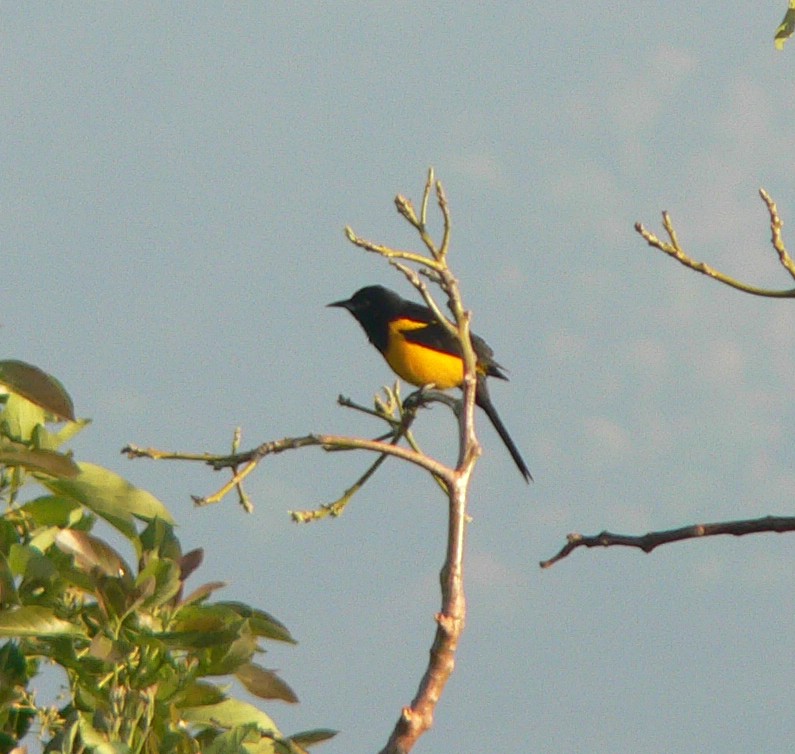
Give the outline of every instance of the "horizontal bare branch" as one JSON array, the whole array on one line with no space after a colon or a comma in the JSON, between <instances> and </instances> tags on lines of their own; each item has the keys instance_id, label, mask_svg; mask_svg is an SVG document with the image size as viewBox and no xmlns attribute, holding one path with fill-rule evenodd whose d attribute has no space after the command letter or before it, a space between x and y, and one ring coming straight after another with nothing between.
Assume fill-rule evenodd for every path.
<instances>
[{"instance_id":1,"label":"horizontal bare branch","mask_svg":"<svg viewBox=\"0 0 795 754\"><path fill-rule=\"evenodd\" d=\"M587 536L577 533L572 533L567 536L567 543L554 557L540 562L541 568L548 568L569 555L576 549L582 547L586 548L620 546L637 548L649 553L660 545L691 539L722 535L740 536L765 532L781 533L795 531L795 517L767 516L763 518L691 525L675 529L651 532L639 536L619 534L604 531L597 535Z\"/></svg>"}]
</instances>

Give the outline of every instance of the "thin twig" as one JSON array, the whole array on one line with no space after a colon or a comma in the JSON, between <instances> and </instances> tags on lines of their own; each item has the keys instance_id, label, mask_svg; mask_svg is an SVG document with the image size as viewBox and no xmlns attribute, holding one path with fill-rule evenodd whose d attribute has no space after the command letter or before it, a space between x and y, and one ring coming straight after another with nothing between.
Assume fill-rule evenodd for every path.
<instances>
[{"instance_id":1,"label":"thin twig","mask_svg":"<svg viewBox=\"0 0 795 754\"><path fill-rule=\"evenodd\" d=\"M236 473L231 482L225 485L215 494L208 497L194 497L194 502L199 505L215 502L252 471L259 462L267 456L306 447L316 446L328 451L339 449L351 450L358 449L394 456L425 469L436 476L446 479L451 476L452 470L443 464L429 457L406 448L381 441L337 435L310 434L299 437L289 437L274 441L269 441L251 450L231 455L222 455L169 452L151 448L145 449L132 445L127 446L121 451L131 458L147 457L156 460L164 459L202 461L216 470L236 467L245 464L243 471Z\"/></svg>"},{"instance_id":2,"label":"thin twig","mask_svg":"<svg viewBox=\"0 0 795 754\"><path fill-rule=\"evenodd\" d=\"M782 233L783 222L780 217L776 204L764 188L760 188L759 193L767 208L770 217L771 233L771 242L779 257L781 263L788 271L793 278L795 278L795 264L788 253L783 240Z\"/></svg>"},{"instance_id":3,"label":"thin twig","mask_svg":"<svg viewBox=\"0 0 795 754\"><path fill-rule=\"evenodd\" d=\"M242 478L236 482L236 488L238 496L238 501L246 513L253 513L254 507L243 487L241 482ZM242 427L237 427L234 433L232 445L231 449L233 454L239 452L242 435ZM237 476L237 469L234 469L235 477Z\"/></svg>"},{"instance_id":4,"label":"thin twig","mask_svg":"<svg viewBox=\"0 0 795 754\"><path fill-rule=\"evenodd\" d=\"M378 408L374 409L364 406L355 402L351 399L343 395L339 395L337 401L338 405L364 413L369 416L380 419L389 423L394 427L398 427L401 423L400 419L396 419L386 410L386 406L382 402L380 398L376 398Z\"/></svg>"},{"instance_id":5,"label":"thin twig","mask_svg":"<svg viewBox=\"0 0 795 754\"><path fill-rule=\"evenodd\" d=\"M440 181L436 181L436 186L437 202L443 217L443 234L442 241L439 247L439 258L444 259L449 249L451 225L449 207L443 187Z\"/></svg>"},{"instance_id":6,"label":"thin twig","mask_svg":"<svg viewBox=\"0 0 795 754\"><path fill-rule=\"evenodd\" d=\"M385 389L388 399L388 404L379 403L379 410L373 411L340 396L338 401L341 405L356 409L393 423L393 430L382 438L377 438L382 441L388 438L391 445L397 444L404 436L413 451L419 455L424 455L411 434L411 425L416 417L417 411L428 399L423 400L424 391L421 389L409 395L404 403L400 404L397 384L393 390ZM380 455L356 481L336 500L321 505L317 508L294 511L290 511L291 518L298 523L308 523L328 517L339 517L353 497L375 473L388 456L386 453ZM395 419L387 412L392 406L400 412L400 419ZM443 478L433 475L446 493L446 483Z\"/></svg>"},{"instance_id":7,"label":"thin twig","mask_svg":"<svg viewBox=\"0 0 795 754\"><path fill-rule=\"evenodd\" d=\"M360 490L389 456L385 453L378 456L375 460L353 485L346 489L342 495L336 500L322 505L315 509L289 511L292 520L298 523L309 523L330 516L335 518L341 516L346 506L356 492Z\"/></svg>"},{"instance_id":8,"label":"thin twig","mask_svg":"<svg viewBox=\"0 0 795 754\"><path fill-rule=\"evenodd\" d=\"M438 305L433 298L426 284L419 276L416 271L407 266L391 260L391 264L400 271L417 290L431 310L439 323L452 335L457 338L459 334L457 326L450 322L448 318L442 313Z\"/></svg>"},{"instance_id":9,"label":"thin twig","mask_svg":"<svg viewBox=\"0 0 795 754\"><path fill-rule=\"evenodd\" d=\"M355 245L366 250L380 255L388 259L400 259L436 270L439 270L439 264L434 260L417 253L403 250L399 250L375 243L357 236L349 226L346 226L344 230L349 241Z\"/></svg>"}]
</instances>

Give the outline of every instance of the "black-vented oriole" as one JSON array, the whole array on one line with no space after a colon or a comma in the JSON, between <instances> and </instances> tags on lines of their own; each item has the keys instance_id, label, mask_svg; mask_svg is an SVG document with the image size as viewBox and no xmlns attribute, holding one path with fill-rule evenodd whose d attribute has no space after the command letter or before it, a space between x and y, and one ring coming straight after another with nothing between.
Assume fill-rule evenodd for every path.
<instances>
[{"instance_id":1,"label":"black-vented oriole","mask_svg":"<svg viewBox=\"0 0 795 754\"><path fill-rule=\"evenodd\" d=\"M362 326L370 341L381 353L390 367L399 377L416 386L431 384L441 390L462 386L464 369L460 343L437 319L428 307L403 298L392 291L381 286L368 286L357 291L350 299L332 303L328 306L346 308ZM508 380L501 367L494 359L492 350L483 339L472 333L471 339L476 358L477 381L475 401L486 413L526 481L532 481L531 474L491 401L486 382L487 376Z\"/></svg>"}]
</instances>

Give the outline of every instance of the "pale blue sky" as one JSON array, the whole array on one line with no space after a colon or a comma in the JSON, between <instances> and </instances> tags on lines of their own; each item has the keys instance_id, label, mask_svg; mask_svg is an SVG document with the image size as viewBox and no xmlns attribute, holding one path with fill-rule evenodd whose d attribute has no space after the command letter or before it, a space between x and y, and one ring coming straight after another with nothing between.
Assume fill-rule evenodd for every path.
<instances>
[{"instance_id":1,"label":"pale blue sky","mask_svg":"<svg viewBox=\"0 0 795 754\"><path fill-rule=\"evenodd\" d=\"M384 243L416 244L391 204L398 191L418 200L429 164L446 186L454 221L452 260L478 331L510 370L511 383L494 385L493 397L537 480L527 488L487 422L481 422L485 452L473 487L467 575L470 613L454 676L418 753L484 751L619 754L642 752L782 752L792 747L794 538L784 535L678 544L645 556L634 551L581 551L545 573L536 564L559 549L568 531L637 533L694 522L791 512L794 478L792 304L745 297L694 274L647 247L631 228L637 219L658 230L660 210L670 210L683 243L696 257L756 284L790 288L770 247L767 215L755 192L763 184L778 202L788 230L795 214L792 150L794 45L777 54L771 40L786 3L642 2L522 3L3 4L2 176L3 356L32 362L60 377L93 425L74 445L79 457L109 466L159 496L175 512L186 547L205 546L207 561L194 580L227 579L226 597L251 601L284 620L301 643L295 648L274 647L263 663L280 669L303 703L268 708L286 731L326 725L342 731L325 753L379 750L424 669L439 600L437 575L444 551L445 506L431 483L415 470L387 463L339 520L300 528L285 513L333 499L365 468L369 458L308 452L271 458L247 483L257 511L247 518L231 499L211 509L193 510L189 494L208 494L223 480L200 467L124 460L117 451L128 442L174 449L224 451L237 424L249 444L309 431L374 433L369 421L334 405L339 392L364 402L392 377L350 316L323 306L375 281L411 293L387 266L345 243L343 225ZM449 458L456 448L450 419L440 407L422 417L418 432L428 447Z\"/></svg>"}]
</instances>

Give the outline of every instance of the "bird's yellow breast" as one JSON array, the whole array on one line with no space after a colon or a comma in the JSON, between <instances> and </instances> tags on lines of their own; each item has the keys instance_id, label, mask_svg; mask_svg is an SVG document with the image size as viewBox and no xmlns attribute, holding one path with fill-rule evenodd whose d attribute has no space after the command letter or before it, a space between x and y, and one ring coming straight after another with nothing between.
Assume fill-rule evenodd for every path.
<instances>
[{"instance_id":1,"label":"bird's yellow breast","mask_svg":"<svg viewBox=\"0 0 795 754\"><path fill-rule=\"evenodd\" d=\"M419 386L433 383L437 389L443 390L462 385L463 380L463 362L458 356L434 350L429 347L407 341L403 335L404 331L426 327L424 323L406 319L398 319L389 323L390 335L387 348L383 354L393 371L402 379L414 385Z\"/></svg>"}]
</instances>

